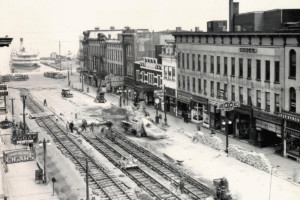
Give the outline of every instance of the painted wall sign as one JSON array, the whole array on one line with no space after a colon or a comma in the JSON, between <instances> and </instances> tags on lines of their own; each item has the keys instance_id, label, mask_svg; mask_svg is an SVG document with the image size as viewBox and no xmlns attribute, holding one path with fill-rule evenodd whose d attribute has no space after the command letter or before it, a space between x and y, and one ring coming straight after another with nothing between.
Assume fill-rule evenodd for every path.
<instances>
[{"instance_id":1,"label":"painted wall sign","mask_svg":"<svg viewBox=\"0 0 300 200\"><path fill-rule=\"evenodd\" d=\"M257 49L255 48L239 48L239 51L242 53L257 53Z\"/></svg>"},{"instance_id":2,"label":"painted wall sign","mask_svg":"<svg viewBox=\"0 0 300 200\"><path fill-rule=\"evenodd\" d=\"M16 150L8 152L3 152L4 163L5 162L7 164L17 163L19 162L34 161L35 159L35 151L33 150L29 150L24 149L20 150Z\"/></svg>"},{"instance_id":3,"label":"painted wall sign","mask_svg":"<svg viewBox=\"0 0 300 200\"><path fill-rule=\"evenodd\" d=\"M17 135L13 135L11 141L12 139L12 143L15 144L33 143L36 143L38 140L38 133L33 133L33 134Z\"/></svg>"},{"instance_id":4,"label":"painted wall sign","mask_svg":"<svg viewBox=\"0 0 300 200\"><path fill-rule=\"evenodd\" d=\"M1 121L0 124L0 128L3 129L7 129L13 126L13 123L11 121L5 120L3 121Z\"/></svg>"},{"instance_id":5,"label":"painted wall sign","mask_svg":"<svg viewBox=\"0 0 300 200\"><path fill-rule=\"evenodd\" d=\"M267 122L257 119L256 120L256 127L257 127L267 130L280 134L281 134L282 128L281 126Z\"/></svg>"}]
</instances>

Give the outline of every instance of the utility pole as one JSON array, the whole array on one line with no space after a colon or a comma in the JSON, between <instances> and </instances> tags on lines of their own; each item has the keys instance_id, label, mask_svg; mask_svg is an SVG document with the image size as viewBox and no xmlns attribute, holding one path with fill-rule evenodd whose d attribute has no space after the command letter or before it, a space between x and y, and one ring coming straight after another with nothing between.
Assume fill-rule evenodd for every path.
<instances>
[{"instance_id":1,"label":"utility pole","mask_svg":"<svg viewBox=\"0 0 300 200\"><path fill-rule=\"evenodd\" d=\"M22 97L23 103L23 119L24 133L23 131L24 135L26 133L26 129L25 116L25 101L27 96L25 95L20 96Z\"/></svg>"},{"instance_id":2,"label":"utility pole","mask_svg":"<svg viewBox=\"0 0 300 200\"><path fill-rule=\"evenodd\" d=\"M86 158L86 200L89 200L89 189L88 174L88 158Z\"/></svg>"},{"instance_id":3,"label":"utility pole","mask_svg":"<svg viewBox=\"0 0 300 200\"><path fill-rule=\"evenodd\" d=\"M69 69L68 72L68 84L70 87L70 78Z\"/></svg>"},{"instance_id":4,"label":"utility pole","mask_svg":"<svg viewBox=\"0 0 300 200\"><path fill-rule=\"evenodd\" d=\"M165 116L164 120L165 122L165 126L169 125L167 123L167 116L166 107L167 109L166 102L165 89L165 84L163 87L163 93L164 97L163 95L164 101L164 110Z\"/></svg>"},{"instance_id":5,"label":"utility pole","mask_svg":"<svg viewBox=\"0 0 300 200\"><path fill-rule=\"evenodd\" d=\"M12 115L14 115L14 102L15 98L10 98L12 105Z\"/></svg>"},{"instance_id":6,"label":"utility pole","mask_svg":"<svg viewBox=\"0 0 300 200\"><path fill-rule=\"evenodd\" d=\"M59 54L60 68L60 72L61 70L61 44L59 40Z\"/></svg>"}]
</instances>

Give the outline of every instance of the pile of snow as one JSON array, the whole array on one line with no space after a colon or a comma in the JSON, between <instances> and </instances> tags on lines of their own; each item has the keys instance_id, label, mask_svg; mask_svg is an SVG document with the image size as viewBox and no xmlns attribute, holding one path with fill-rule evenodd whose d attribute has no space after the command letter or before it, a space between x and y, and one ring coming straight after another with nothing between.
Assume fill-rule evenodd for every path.
<instances>
[{"instance_id":1,"label":"pile of snow","mask_svg":"<svg viewBox=\"0 0 300 200\"><path fill-rule=\"evenodd\" d=\"M265 171L269 173L271 172L272 167L268 159L262 154L258 154L254 152L250 152L244 149L237 145L234 145L230 144L228 150L229 156L233 157L240 161L248 164L258 169Z\"/></svg>"},{"instance_id":2,"label":"pile of snow","mask_svg":"<svg viewBox=\"0 0 300 200\"><path fill-rule=\"evenodd\" d=\"M223 148L223 144L222 140L218 137L210 134L204 133L200 131L197 131L196 135L193 138L193 142L200 142L205 145L215 149L218 150L222 150Z\"/></svg>"}]
</instances>

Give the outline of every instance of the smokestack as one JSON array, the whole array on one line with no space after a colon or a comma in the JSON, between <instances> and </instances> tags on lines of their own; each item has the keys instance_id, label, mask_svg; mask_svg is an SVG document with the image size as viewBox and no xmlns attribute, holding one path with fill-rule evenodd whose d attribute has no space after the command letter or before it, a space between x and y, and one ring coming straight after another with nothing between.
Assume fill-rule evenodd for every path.
<instances>
[{"instance_id":1,"label":"smokestack","mask_svg":"<svg viewBox=\"0 0 300 200\"><path fill-rule=\"evenodd\" d=\"M22 52L23 46L23 38L20 38L20 49Z\"/></svg>"},{"instance_id":2,"label":"smokestack","mask_svg":"<svg viewBox=\"0 0 300 200\"><path fill-rule=\"evenodd\" d=\"M233 30L233 0L229 0L229 21L228 19L229 23L229 32L232 32Z\"/></svg>"},{"instance_id":3,"label":"smokestack","mask_svg":"<svg viewBox=\"0 0 300 200\"><path fill-rule=\"evenodd\" d=\"M239 15L239 2L234 2L233 5L233 16L237 15L238 13Z\"/></svg>"}]
</instances>

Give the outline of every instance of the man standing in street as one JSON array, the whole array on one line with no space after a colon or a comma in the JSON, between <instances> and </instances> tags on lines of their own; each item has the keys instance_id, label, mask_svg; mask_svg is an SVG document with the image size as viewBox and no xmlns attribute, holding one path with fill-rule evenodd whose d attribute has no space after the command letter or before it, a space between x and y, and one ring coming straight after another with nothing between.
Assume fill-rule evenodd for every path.
<instances>
[{"instance_id":1,"label":"man standing in street","mask_svg":"<svg viewBox=\"0 0 300 200\"><path fill-rule=\"evenodd\" d=\"M74 124L72 120L69 125L69 130L70 128L71 133L73 133Z\"/></svg>"},{"instance_id":2,"label":"man standing in street","mask_svg":"<svg viewBox=\"0 0 300 200\"><path fill-rule=\"evenodd\" d=\"M47 101L48 100L44 99L44 106L47 106Z\"/></svg>"}]
</instances>

